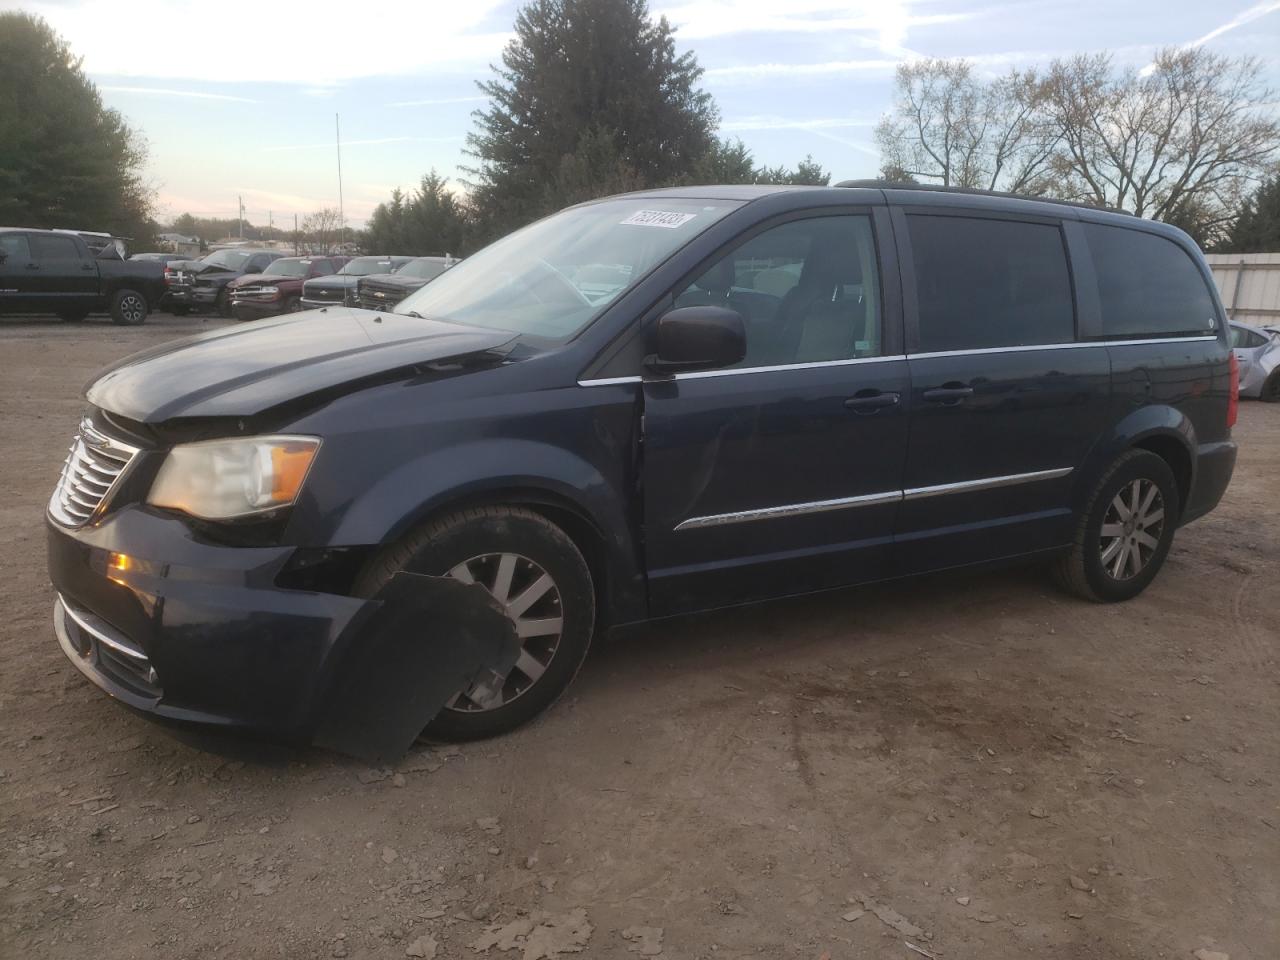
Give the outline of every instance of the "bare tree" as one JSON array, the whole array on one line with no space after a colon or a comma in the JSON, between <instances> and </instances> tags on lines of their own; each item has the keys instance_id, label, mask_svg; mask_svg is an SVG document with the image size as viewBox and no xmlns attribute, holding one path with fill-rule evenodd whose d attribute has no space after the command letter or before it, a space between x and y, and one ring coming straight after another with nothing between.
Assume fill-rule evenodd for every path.
<instances>
[{"instance_id":1,"label":"bare tree","mask_svg":"<svg viewBox=\"0 0 1280 960\"><path fill-rule=\"evenodd\" d=\"M1041 109L1039 81L1033 72L1013 72L998 80L986 82L976 77L967 61L930 59L899 65L896 76L897 98L893 111L882 119L875 132L882 151L882 166L905 177L939 181L942 185L1041 194L1048 188L1049 164L1058 136Z\"/></svg>"},{"instance_id":2,"label":"bare tree","mask_svg":"<svg viewBox=\"0 0 1280 960\"><path fill-rule=\"evenodd\" d=\"M1280 123L1260 107L1272 97L1261 81L1261 65L1256 59L1223 57L1201 48L1162 50L1146 70L1114 71L1110 55L1082 55L1054 62L1039 91L1046 111L1061 137L1054 163L1059 194L1157 219L1180 220L1194 214L1196 222L1209 231L1230 219L1243 193L1263 174L1280 149Z\"/></svg>"},{"instance_id":3,"label":"bare tree","mask_svg":"<svg viewBox=\"0 0 1280 960\"><path fill-rule=\"evenodd\" d=\"M303 239L313 253L330 253L337 247L343 224L337 208L325 207L302 218L300 231Z\"/></svg>"}]
</instances>

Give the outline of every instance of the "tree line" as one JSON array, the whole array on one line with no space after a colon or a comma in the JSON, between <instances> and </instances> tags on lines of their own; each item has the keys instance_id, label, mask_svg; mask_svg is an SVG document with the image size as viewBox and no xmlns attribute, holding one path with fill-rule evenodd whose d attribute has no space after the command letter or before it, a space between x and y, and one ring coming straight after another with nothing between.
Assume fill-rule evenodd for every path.
<instances>
[{"instance_id":1,"label":"tree line","mask_svg":"<svg viewBox=\"0 0 1280 960\"><path fill-rule=\"evenodd\" d=\"M897 67L895 103L876 129L885 177L1072 200L1173 223L1187 231L1205 248L1237 249L1246 239L1238 234L1268 209L1264 198L1280 155L1280 123L1267 104L1273 97L1262 81L1262 64L1254 58L1231 58L1198 47L1160 50L1145 69L1117 68L1109 54L1081 55L1054 60L1045 71L1013 71L999 78L984 79L964 60L920 60Z\"/></svg>"},{"instance_id":2,"label":"tree line","mask_svg":"<svg viewBox=\"0 0 1280 960\"><path fill-rule=\"evenodd\" d=\"M1046 68L986 78L963 60L916 60L897 69L894 102L876 129L885 180L928 182L1082 201L1173 222L1210 250L1280 249L1280 126L1257 59L1225 57L1200 48L1162 50L1145 69L1119 68L1107 53L1056 59ZM719 137L720 109L700 84L704 72L692 52L677 53L674 30L664 17L652 18L645 0L528 0L515 17L514 33L481 89L487 104L473 114L460 190L433 170L377 207L363 233L348 230L328 208L309 215L298 232L244 224L245 238L291 240L315 248L345 235L373 252L465 254L501 235L571 203L628 190L709 183L829 184L830 174L808 156L793 167L760 165L743 142ZM43 20L27 13L0 12L0 222L110 230L143 241L160 229L151 217L154 189L145 181L146 141L101 99L68 46ZM238 220L198 219L184 213L170 228L208 241L241 231Z\"/></svg>"}]
</instances>

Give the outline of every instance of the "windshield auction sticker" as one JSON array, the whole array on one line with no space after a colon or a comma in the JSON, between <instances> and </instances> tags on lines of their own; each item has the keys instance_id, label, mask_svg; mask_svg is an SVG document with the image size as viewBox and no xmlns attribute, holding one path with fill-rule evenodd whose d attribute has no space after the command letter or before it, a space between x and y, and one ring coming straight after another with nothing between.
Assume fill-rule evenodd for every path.
<instances>
[{"instance_id":1,"label":"windshield auction sticker","mask_svg":"<svg viewBox=\"0 0 1280 960\"><path fill-rule=\"evenodd\" d=\"M697 214L649 210L640 210L620 222L625 225L638 225L673 229L679 227L695 218Z\"/></svg>"}]
</instances>

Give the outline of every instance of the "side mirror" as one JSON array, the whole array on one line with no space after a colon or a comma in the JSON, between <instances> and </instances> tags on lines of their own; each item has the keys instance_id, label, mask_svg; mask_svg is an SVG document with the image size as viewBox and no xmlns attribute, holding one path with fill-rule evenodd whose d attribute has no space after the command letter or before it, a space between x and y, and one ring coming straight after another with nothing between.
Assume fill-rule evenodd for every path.
<instances>
[{"instance_id":1,"label":"side mirror","mask_svg":"<svg viewBox=\"0 0 1280 960\"><path fill-rule=\"evenodd\" d=\"M656 353L645 358L644 365L651 371L661 374L726 367L738 363L746 356L746 335L743 319L736 311L720 306L692 306L673 309L658 319L656 337Z\"/></svg>"}]
</instances>

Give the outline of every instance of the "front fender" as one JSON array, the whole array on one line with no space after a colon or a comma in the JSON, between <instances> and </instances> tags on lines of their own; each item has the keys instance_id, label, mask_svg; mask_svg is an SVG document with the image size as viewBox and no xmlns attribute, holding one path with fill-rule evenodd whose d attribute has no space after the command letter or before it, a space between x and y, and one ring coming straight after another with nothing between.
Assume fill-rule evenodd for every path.
<instances>
[{"instance_id":1,"label":"front fender","mask_svg":"<svg viewBox=\"0 0 1280 960\"><path fill-rule=\"evenodd\" d=\"M477 439L427 451L394 467L358 492L326 530L310 520L298 525L316 539L305 546L381 545L396 540L427 517L456 504L506 501L539 503L569 510L596 530L604 548L612 611L619 621L644 617L643 581L626 493L585 458L548 442L498 437Z\"/></svg>"}]
</instances>

